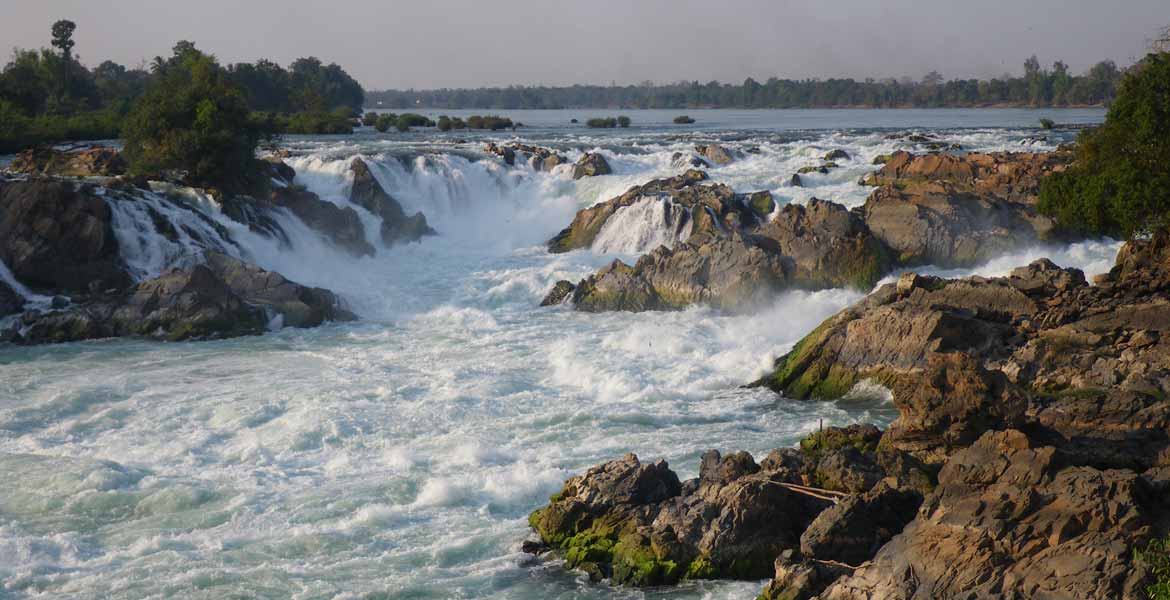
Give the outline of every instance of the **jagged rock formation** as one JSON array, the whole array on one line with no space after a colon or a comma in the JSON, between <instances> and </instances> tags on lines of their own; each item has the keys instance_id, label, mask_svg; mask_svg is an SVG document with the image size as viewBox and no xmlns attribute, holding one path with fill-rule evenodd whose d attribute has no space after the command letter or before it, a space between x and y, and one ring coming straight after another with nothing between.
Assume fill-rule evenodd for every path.
<instances>
[{"instance_id":1,"label":"jagged rock formation","mask_svg":"<svg viewBox=\"0 0 1170 600\"><path fill-rule=\"evenodd\" d=\"M530 522L545 546L529 546L532 551L551 549L564 554L568 566L585 570L593 579L610 578L616 583L635 585L663 585L686 579L733 578L762 578L772 573L774 558L784 551L809 546L808 556L841 556L856 546L851 540L862 539L875 550L912 518L917 505L893 507L894 499L921 501L916 491L904 488L896 476L887 477L874 450L882 432L869 426L844 429L829 428L805 439L801 449L775 450L758 464L746 451L724 456L713 450L703 455L698 478L681 483L663 460L648 466L632 455L594 467L583 475L569 479L547 506L531 514ZM841 457L858 457L874 466L881 484L866 495L836 493L852 504L834 506L834 496L804 493L810 482L828 482L838 475L832 463L849 464Z\"/></svg>"},{"instance_id":2,"label":"jagged rock formation","mask_svg":"<svg viewBox=\"0 0 1170 600\"><path fill-rule=\"evenodd\" d=\"M766 220L776 209L770 193L737 194L724 184L703 184L707 174L693 169L682 175L637 186L621 196L579 212L573 223L550 241L550 251L559 252L591 245L609 218L618 211L648 197L665 196L673 205L686 209L690 227L688 239L671 247L661 246L640 258L632 267L618 260L576 285L571 299L578 310L670 310L700 302L734 310L747 308L777 290L791 287L814 288L845 285L870 287L891 265L883 246L872 237L858 218L840 205L813 199L807 206L786 205L773 220Z\"/></svg>"},{"instance_id":3,"label":"jagged rock formation","mask_svg":"<svg viewBox=\"0 0 1170 600\"><path fill-rule=\"evenodd\" d=\"M427 235L435 235L435 231L428 225L425 217L420 211L408 217L398 201L388 194L373 175L365 161L360 158L354 158L349 167L353 178L349 201L363 207L382 218L381 233L382 243L388 246L402 242L414 242Z\"/></svg>"},{"instance_id":4,"label":"jagged rock formation","mask_svg":"<svg viewBox=\"0 0 1170 600\"><path fill-rule=\"evenodd\" d=\"M687 209L695 227L684 243L652 251L632 266L614 263L581 283L572 298L581 310L658 310L679 308L698 301L724 307L744 306L744 298L759 298L776 289L795 287L814 289L845 286L867 289L894 267L927 263L942 266L970 265L1055 236L1054 223L1034 210L1041 178L1047 173L1064 168L1069 158L1063 154L971 154L961 157L937 154L916 156L901 151L890 157L869 182L880 185L861 208L850 211L830 202L813 199L804 206L786 206L778 212L769 193L737 194L721 185L704 183L707 174L697 170L632 188L623 195L580 211L571 225L549 241L552 253L590 247L608 221L620 210L646 197L659 196ZM830 152L825 158L849 159L841 150ZM826 173L834 162L807 169ZM717 278L711 274L710 265L722 269ZM793 176L792 185L801 186L800 174Z\"/></svg>"},{"instance_id":5,"label":"jagged rock formation","mask_svg":"<svg viewBox=\"0 0 1170 600\"><path fill-rule=\"evenodd\" d=\"M708 144L706 145L696 145L695 150L698 154L717 165L723 165L732 162L735 158L732 152L723 146L715 144Z\"/></svg>"},{"instance_id":6,"label":"jagged rock formation","mask_svg":"<svg viewBox=\"0 0 1170 600\"><path fill-rule=\"evenodd\" d=\"M880 186L870 197L862 209L866 223L878 238L892 250L903 265L932 264L940 266L962 266L975 264L1016 248L1035 244L1054 235L1055 222L1035 211L1040 182L1045 174L1065 168L1072 158L1067 152L970 154L961 157L948 154L931 154L918 156L902 151L891 156L878 171L864 180L864 184Z\"/></svg>"},{"instance_id":7,"label":"jagged rock formation","mask_svg":"<svg viewBox=\"0 0 1170 600\"><path fill-rule=\"evenodd\" d=\"M867 426L825 430L802 441L799 449L776 450L758 465L742 456L704 458L699 481L681 483L678 495L624 512L601 506L569 487L531 519L537 533L554 548L587 550L567 563L601 575L616 573L621 560L647 566L658 578L615 577L616 583L664 583L687 577L751 577L706 559L729 549L718 544L688 545L685 540L744 540L736 527L715 528L728 505L712 505L699 492L708 481L812 485L832 500L832 489L846 494L805 513L774 497L766 501L786 512L773 514L766 534L732 546L752 563L772 552L774 577L761 598L844 600L948 598L1143 598L1152 573L1133 551L1170 533L1170 252L1170 234L1161 234L1125 245L1113 270L1090 286L1080 272L1040 260L1000 278L941 279L908 274L825 322L777 362L775 372L760 381L794 399L840 397L865 378L888 385L900 415L884 433ZM563 529L564 522L542 518L568 509L592 516L583 528ZM701 506L707 519L663 519L670 506ZM758 497L741 495L736 514L756 514ZM596 531L593 523L604 523L619 536L576 537L576 533ZM621 553L606 551L608 538L623 541Z\"/></svg>"}]
</instances>

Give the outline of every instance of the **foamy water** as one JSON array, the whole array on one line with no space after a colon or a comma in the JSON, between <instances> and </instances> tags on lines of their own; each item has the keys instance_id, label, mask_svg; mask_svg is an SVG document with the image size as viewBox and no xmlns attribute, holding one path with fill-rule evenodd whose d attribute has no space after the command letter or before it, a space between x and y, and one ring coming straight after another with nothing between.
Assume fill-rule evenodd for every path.
<instances>
[{"instance_id":1,"label":"foamy water","mask_svg":"<svg viewBox=\"0 0 1170 600\"><path fill-rule=\"evenodd\" d=\"M747 132L732 128L684 135L663 128L598 134L581 131L537 130L529 138L571 157L596 149L607 156L616 174L573 182L566 167L544 174L478 156L479 139L442 144L425 136L294 139L298 180L332 202L348 207L346 165L358 154L409 212L421 209L441 235L358 259L337 250L290 215L277 217L293 244L284 248L221 215L212 201L189 190L156 190L157 209L228 251L301 282L335 289L363 319L358 322L226 341L166 344L121 339L31 348L0 347L0 567L0 597L231 598L753 598L760 582L694 582L672 590L619 590L521 554L527 518L571 473L631 451L646 459L665 457L682 476L695 476L702 451L747 449L758 457L824 424L888 423L896 413L879 390L835 403L792 402L761 390L740 389L819 322L862 297L849 289L784 293L755 315L727 316L703 307L672 313L588 314L536 305L557 279L579 279L618 256L630 261L649 244L675 239L676 231L655 231L638 219L606 233L604 247L558 255L547 254L541 243L570 222L577 210L658 176L676 174L670 158L704 136L758 152L709 173L740 191L771 189L780 203L818 197L858 206L869 191L855 184L874 157L900 147L882 131ZM140 278L191 259L190 239L160 240L141 227L144 216L129 204L115 208L118 237ZM1107 270L1119 244L1104 241L1029 250L950 275L1000 274L1040 256L1093 273ZM969 149L1041 149L1028 130L986 128L939 133ZM785 186L792 172L838 147L853 155L836 172L807 178L808 189ZM369 230L377 218L358 209ZM173 215L167 201L187 207Z\"/></svg>"}]
</instances>

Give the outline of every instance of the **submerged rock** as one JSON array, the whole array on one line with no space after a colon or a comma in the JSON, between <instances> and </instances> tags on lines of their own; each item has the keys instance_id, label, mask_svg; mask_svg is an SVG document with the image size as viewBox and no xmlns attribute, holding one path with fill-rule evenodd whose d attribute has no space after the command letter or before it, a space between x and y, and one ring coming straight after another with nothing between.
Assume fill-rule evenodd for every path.
<instances>
[{"instance_id":1,"label":"submerged rock","mask_svg":"<svg viewBox=\"0 0 1170 600\"><path fill-rule=\"evenodd\" d=\"M608 175L612 173L611 168L604 156L599 153L590 152L583 155L575 164L573 170L573 180L594 176Z\"/></svg>"}]
</instances>

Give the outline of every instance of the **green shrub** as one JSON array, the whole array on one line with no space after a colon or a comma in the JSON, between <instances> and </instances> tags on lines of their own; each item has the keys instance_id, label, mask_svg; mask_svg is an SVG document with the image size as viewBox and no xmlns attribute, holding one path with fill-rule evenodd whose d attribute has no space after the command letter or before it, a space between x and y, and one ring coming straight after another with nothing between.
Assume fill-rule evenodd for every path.
<instances>
[{"instance_id":1,"label":"green shrub","mask_svg":"<svg viewBox=\"0 0 1170 600\"><path fill-rule=\"evenodd\" d=\"M631 121L629 117L623 115L618 117L617 120L618 125L623 128L627 128L631 125Z\"/></svg>"},{"instance_id":2,"label":"green shrub","mask_svg":"<svg viewBox=\"0 0 1170 600\"><path fill-rule=\"evenodd\" d=\"M586 121L587 127L594 128L615 128L619 122L614 118L591 118Z\"/></svg>"},{"instance_id":3,"label":"green shrub","mask_svg":"<svg viewBox=\"0 0 1170 600\"><path fill-rule=\"evenodd\" d=\"M1089 235L1136 236L1170 226L1170 96L1170 52L1149 55L1127 73L1120 84L1117 96L1100 127L1082 132L1078 139L1075 162L1068 170L1047 176L1042 183L1039 205L1041 211L1054 217L1063 229Z\"/></svg>"},{"instance_id":4,"label":"green shrub","mask_svg":"<svg viewBox=\"0 0 1170 600\"><path fill-rule=\"evenodd\" d=\"M674 118L673 121L676 124L692 124L696 120L686 115L681 115Z\"/></svg>"},{"instance_id":5,"label":"green shrub","mask_svg":"<svg viewBox=\"0 0 1170 600\"><path fill-rule=\"evenodd\" d=\"M398 118L397 114L387 113L379 116L375 124L375 129L379 132L384 133L388 131L391 127L396 125Z\"/></svg>"},{"instance_id":6,"label":"green shrub","mask_svg":"<svg viewBox=\"0 0 1170 600\"><path fill-rule=\"evenodd\" d=\"M204 54L189 44L176 44L173 57L156 65L153 82L123 122L124 155L133 174L148 175L174 169L186 171L191 182L230 188L249 186L260 177L255 152L260 140L269 134L253 119L243 91L229 80L224 69L210 56Z\"/></svg>"},{"instance_id":7,"label":"green shrub","mask_svg":"<svg viewBox=\"0 0 1170 600\"><path fill-rule=\"evenodd\" d=\"M1148 566L1153 576L1153 581L1145 590L1149 600L1170 600L1170 538L1150 541L1145 550L1135 552L1135 559L1144 563Z\"/></svg>"},{"instance_id":8,"label":"green shrub","mask_svg":"<svg viewBox=\"0 0 1170 600\"><path fill-rule=\"evenodd\" d=\"M362 125L372 127L376 125L379 115L372 111L370 111L365 113L362 119Z\"/></svg>"},{"instance_id":9,"label":"green shrub","mask_svg":"<svg viewBox=\"0 0 1170 600\"><path fill-rule=\"evenodd\" d=\"M315 135L326 134L349 134L353 133L352 121L347 116L343 116L338 110L330 113L320 112L305 112L297 113L288 117L287 122L279 132L291 134Z\"/></svg>"},{"instance_id":10,"label":"green shrub","mask_svg":"<svg viewBox=\"0 0 1170 600\"><path fill-rule=\"evenodd\" d=\"M405 113L398 116L395 126L398 131L405 131L412 127L432 127L437 126L435 122L422 115L411 113Z\"/></svg>"},{"instance_id":11,"label":"green shrub","mask_svg":"<svg viewBox=\"0 0 1170 600\"><path fill-rule=\"evenodd\" d=\"M440 131L446 132L451 130L453 126L451 119L445 115L441 115L437 122L437 126Z\"/></svg>"},{"instance_id":12,"label":"green shrub","mask_svg":"<svg viewBox=\"0 0 1170 600\"><path fill-rule=\"evenodd\" d=\"M93 111L71 115L42 115L35 117L27 117L8 102L0 100L0 153L14 153L32 146L55 143L66 140L78 141L118 139L124 115L114 110Z\"/></svg>"},{"instance_id":13,"label":"green shrub","mask_svg":"<svg viewBox=\"0 0 1170 600\"><path fill-rule=\"evenodd\" d=\"M1041 118L1039 121L1041 128L1046 130L1050 130L1055 127L1055 123L1051 119L1045 118Z\"/></svg>"},{"instance_id":14,"label":"green shrub","mask_svg":"<svg viewBox=\"0 0 1170 600\"><path fill-rule=\"evenodd\" d=\"M467 119L467 127L471 129L486 129L494 131L511 128L515 125L510 119L494 115L486 116L473 115Z\"/></svg>"}]
</instances>

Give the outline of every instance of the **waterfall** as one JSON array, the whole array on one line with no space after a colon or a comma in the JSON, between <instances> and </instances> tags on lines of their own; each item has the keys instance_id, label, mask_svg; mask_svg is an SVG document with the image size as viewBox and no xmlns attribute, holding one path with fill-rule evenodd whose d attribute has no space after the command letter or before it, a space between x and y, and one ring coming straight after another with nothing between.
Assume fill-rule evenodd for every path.
<instances>
[{"instance_id":1,"label":"waterfall","mask_svg":"<svg viewBox=\"0 0 1170 600\"><path fill-rule=\"evenodd\" d=\"M630 205L617 209L605 223L592 244L593 251L600 254L643 254L663 245L669 247L690 237L693 225L690 209L676 204L666 196L646 196Z\"/></svg>"}]
</instances>

